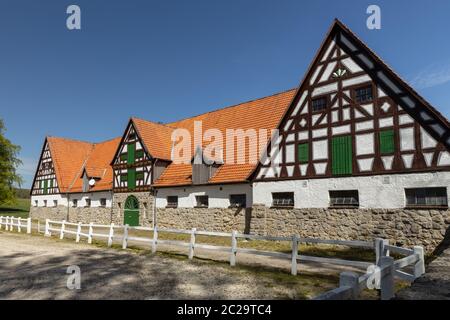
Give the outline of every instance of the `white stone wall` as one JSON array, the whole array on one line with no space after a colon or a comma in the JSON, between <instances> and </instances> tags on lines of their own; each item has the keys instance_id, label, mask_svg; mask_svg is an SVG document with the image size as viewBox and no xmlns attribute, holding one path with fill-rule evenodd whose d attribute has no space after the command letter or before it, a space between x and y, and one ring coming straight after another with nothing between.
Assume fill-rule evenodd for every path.
<instances>
[{"instance_id":1,"label":"white stone wall","mask_svg":"<svg viewBox=\"0 0 450 320\"><path fill-rule=\"evenodd\" d=\"M404 174L392 175L382 175L362 177L347 177L320 179L267 182L258 182L253 184L253 204L260 204L270 207L272 203L272 192L294 192L295 208L325 208L329 207L329 190L359 190L359 196L360 208L382 208L387 209L404 208L406 203L404 188L433 187L447 187L450 196L450 172L435 172L433 173Z\"/></svg>"},{"instance_id":2,"label":"white stone wall","mask_svg":"<svg viewBox=\"0 0 450 320\"><path fill-rule=\"evenodd\" d=\"M159 188L156 198L156 208L165 208L167 205L167 196L178 196L178 208L192 208L196 206L196 195L205 195L209 196L209 208L228 208L230 204L229 198L231 194L246 194L246 202L247 206L251 206L252 202L252 189L250 184L235 184L231 185L220 185L200 186L169 188Z\"/></svg>"},{"instance_id":3,"label":"white stone wall","mask_svg":"<svg viewBox=\"0 0 450 320\"><path fill-rule=\"evenodd\" d=\"M86 207L86 199L91 199L91 207L101 207L100 199L105 198L106 200L106 207L109 208L112 206L112 193L109 191L101 191L103 192L79 193L71 193L68 198L66 194L40 195L31 197L31 205L36 207L36 200L37 202L37 207L44 207L44 200L47 200L47 207L54 207L54 201L56 200L59 206L67 206L69 201L69 205L72 206L73 199L77 199L78 201L77 207Z\"/></svg>"}]
</instances>

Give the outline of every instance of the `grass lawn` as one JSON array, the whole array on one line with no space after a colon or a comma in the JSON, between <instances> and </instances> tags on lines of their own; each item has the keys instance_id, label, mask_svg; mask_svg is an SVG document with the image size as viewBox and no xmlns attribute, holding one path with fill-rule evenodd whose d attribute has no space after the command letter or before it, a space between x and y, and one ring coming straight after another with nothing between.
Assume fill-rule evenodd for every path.
<instances>
[{"instance_id":1,"label":"grass lawn","mask_svg":"<svg viewBox=\"0 0 450 320\"><path fill-rule=\"evenodd\" d=\"M17 199L15 204L10 204L0 205L0 216L11 216L24 218L28 218L29 214L30 204L30 199Z\"/></svg>"}]
</instances>

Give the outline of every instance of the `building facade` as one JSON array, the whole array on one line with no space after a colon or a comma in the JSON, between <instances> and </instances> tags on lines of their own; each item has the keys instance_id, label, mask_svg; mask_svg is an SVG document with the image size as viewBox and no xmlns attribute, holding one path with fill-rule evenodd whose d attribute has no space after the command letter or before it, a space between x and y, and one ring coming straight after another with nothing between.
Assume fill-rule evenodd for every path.
<instances>
[{"instance_id":1,"label":"building facade","mask_svg":"<svg viewBox=\"0 0 450 320\"><path fill-rule=\"evenodd\" d=\"M66 143L61 147L58 138L46 138L32 190L32 218L65 218L72 221L92 221L109 223L227 231L236 230L249 233L347 239L387 238L400 245L424 245L429 251L439 245L448 234L450 222L449 200L450 172L450 133L448 120L420 96L344 25L335 20L298 88L175 122L162 124L135 118L130 119L122 137L102 144ZM177 163L173 160L178 140L172 137L179 129L195 137L199 123L203 132L214 129L217 134L235 139L235 147L223 146L211 161ZM209 146L199 146L195 138L187 143L193 154L205 152ZM258 143L264 148L255 150L248 142L252 134L258 135ZM244 132L244 140L229 133L229 129ZM76 155L77 160L61 161L67 153ZM248 160L256 154L259 161L254 163ZM269 133L278 128L278 136Z\"/></svg>"}]
</instances>

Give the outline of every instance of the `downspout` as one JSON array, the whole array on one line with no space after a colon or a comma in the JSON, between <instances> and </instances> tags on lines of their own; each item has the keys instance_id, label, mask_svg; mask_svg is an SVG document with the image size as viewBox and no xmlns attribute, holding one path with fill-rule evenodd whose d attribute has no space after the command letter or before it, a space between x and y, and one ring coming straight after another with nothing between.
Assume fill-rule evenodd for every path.
<instances>
[{"instance_id":1,"label":"downspout","mask_svg":"<svg viewBox=\"0 0 450 320\"><path fill-rule=\"evenodd\" d=\"M158 160L159 159L155 159L154 163L153 161L152 163L151 182L150 193L153 194L152 213L152 226L153 230L157 225L156 217L156 197L157 191L153 188L154 176L154 172L155 164Z\"/></svg>"},{"instance_id":2,"label":"downspout","mask_svg":"<svg viewBox=\"0 0 450 320\"><path fill-rule=\"evenodd\" d=\"M67 199L67 212L66 221L68 221L69 223L70 219L69 221L70 213L70 195L67 191L66 195Z\"/></svg>"}]
</instances>

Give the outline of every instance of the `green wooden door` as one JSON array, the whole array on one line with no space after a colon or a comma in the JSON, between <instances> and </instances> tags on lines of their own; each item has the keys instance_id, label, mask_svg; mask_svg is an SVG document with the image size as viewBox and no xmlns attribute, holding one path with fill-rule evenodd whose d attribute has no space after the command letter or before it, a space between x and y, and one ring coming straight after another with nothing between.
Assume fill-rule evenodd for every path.
<instances>
[{"instance_id":1,"label":"green wooden door","mask_svg":"<svg viewBox=\"0 0 450 320\"><path fill-rule=\"evenodd\" d=\"M332 139L332 175L345 175L352 174L352 136L344 136L342 137L336 137Z\"/></svg>"},{"instance_id":2,"label":"green wooden door","mask_svg":"<svg viewBox=\"0 0 450 320\"><path fill-rule=\"evenodd\" d=\"M129 190L134 190L136 186L136 169L134 168L128 168L127 171L127 185Z\"/></svg>"},{"instance_id":3,"label":"green wooden door","mask_svg":"<svg viewBox=\"0 0 450 320\"><path fill-rule=\"evenodd\" d=\"M44 189L43 193L46 194L48 193L48 180L43 180L43 189Z\"/></svg>"},{"instance_id":4,"label":"green wooden door","mask_svg":"<svg viewBox=\"0 0 450 320\"><path fill-rule=\"evenodd\" d=\"M129 196L126 200L125 204L124 213L124 224L128 224L130 226L139 226L139 203L136 197L132 196Z\"/></svg>"},{"instance_id":5,"label":"green wooden door","mask_svg":"<svg viewBox=\"0 0 450 320\"><path fill-rule=\"evenodd\" d=\"M134 164L135 162L135 152L136 147L135 143L132 143L127 145L127 164Z\"/></svg>"}]
</instances>

